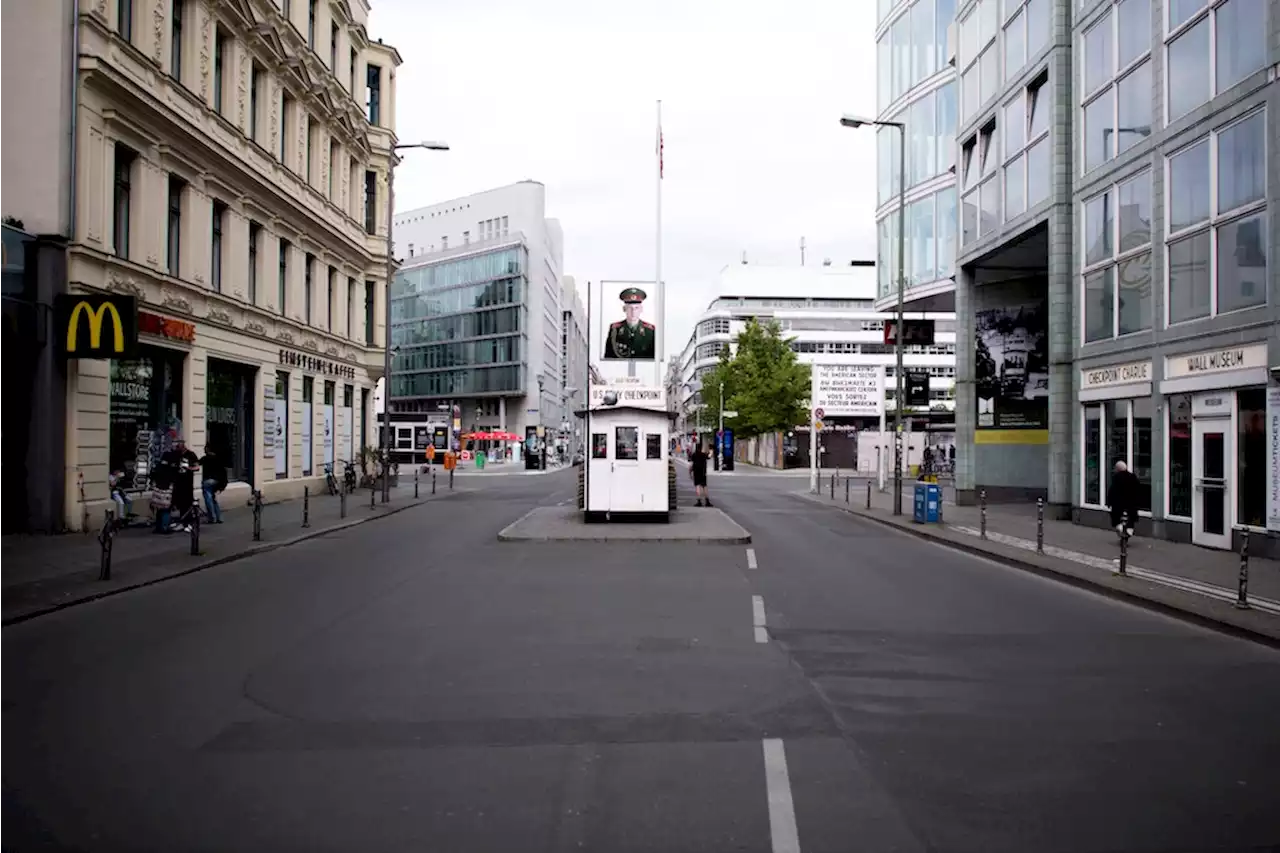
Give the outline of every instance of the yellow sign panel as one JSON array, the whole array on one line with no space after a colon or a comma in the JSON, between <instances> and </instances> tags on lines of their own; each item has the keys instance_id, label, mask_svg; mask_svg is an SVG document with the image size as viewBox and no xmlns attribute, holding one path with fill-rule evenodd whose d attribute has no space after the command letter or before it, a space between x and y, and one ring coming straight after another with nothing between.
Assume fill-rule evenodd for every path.
<instances>
[{"instance_id":1,"label":"yellow sign panel","mask_svg":"<svg viewBox=\"0 0 1280 853\"><path fill-rule=\"evenodd\" d=\"M127 357L136 349L138 329L136 299L131 296L63 294L55 297L54 314L62 351L69 358L105 359Z\"/></svg>"},{"instance_id":2,"label":"yellow sign panel","mask_svg":"<svg viewBox=\"0 0 1280 853\"><path fill-rule=\"evenodd\" d=\"M982 445L1047 445L1049 441L1049 430L1025 429L1015 429L995 430L977 429L975 433L974 443Z\"/></svg>"}]
</instances>

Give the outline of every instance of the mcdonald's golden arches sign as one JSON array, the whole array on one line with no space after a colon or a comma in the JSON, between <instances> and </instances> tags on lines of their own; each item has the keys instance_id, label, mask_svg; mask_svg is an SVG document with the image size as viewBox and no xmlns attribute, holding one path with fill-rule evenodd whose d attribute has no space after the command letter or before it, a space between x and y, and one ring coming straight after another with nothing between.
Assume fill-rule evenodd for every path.
<instances>
[{"instance_id":1,"label":"mcdonald's golden arches sign","mask_svg":"<svg viewBox=\"0 0 1280 853\"><path fill-rule=\"evenodd\" d=\"M68 358L94 359L130 358L137 350L138 327L136 298L132 296L75 294L62 294L55 298L54 312L55 332L61 349Z\"/></svg>"}]
</instances>

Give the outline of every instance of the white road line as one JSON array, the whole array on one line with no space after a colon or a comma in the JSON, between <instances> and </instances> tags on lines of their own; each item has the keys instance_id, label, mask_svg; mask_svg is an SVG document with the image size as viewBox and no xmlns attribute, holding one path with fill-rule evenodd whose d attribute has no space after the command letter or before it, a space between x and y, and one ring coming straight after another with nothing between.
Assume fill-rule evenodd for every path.
<instances>
[{"instance_id":1,"label":"white road line","mask_svg":"<svg viewBox=\"0 0 1280 853\"><path fill-rule=\"evenodd\" d=\"M753 548L746 549L747 566L749 570L754 570L758 568L756 553Z\"/></svg>"},{"instance_id":2,"label":"white road line","mask_svg":"<svg viewBox=\"0 0 1280 853\"><path fill-rule=\"evenodd\" d=\"M756 595L752 597L753 620L755 640L758 643L768 643L768 637L763 599L762 596Z\"/></svg>"},{"instance_id":3,"label":"white road line","mask_svg":"<svg viewBox=\"0 0 1280 853\"><path fill-rule=\"evenodd\" d=\"M782 739L763 739L763 750L772 846L773 853L800 853L800 847L792 793L789 779L784 744Z\"/></svg>"}]
</instances>

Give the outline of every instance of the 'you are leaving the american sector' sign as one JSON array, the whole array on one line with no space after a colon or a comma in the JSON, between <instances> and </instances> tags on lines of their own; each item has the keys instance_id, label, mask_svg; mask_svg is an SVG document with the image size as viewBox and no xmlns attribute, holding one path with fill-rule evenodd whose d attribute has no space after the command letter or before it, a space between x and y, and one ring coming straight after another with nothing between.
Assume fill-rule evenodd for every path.
<instances>
[{"instance_id":1,"label":"'you are leaving the american sector' sign","mask_svg":"<svg viewBox=\"0 0 1280 853\"><path fill-rule=\"evenodd\" d=\"M885 371L883 366L869 365L848 365L814 364L812 368L812 387L811 404L814 410L821 409L824 417L847 416L880 417L884 409L884 393Z\"/></svg>"}]
</instances>

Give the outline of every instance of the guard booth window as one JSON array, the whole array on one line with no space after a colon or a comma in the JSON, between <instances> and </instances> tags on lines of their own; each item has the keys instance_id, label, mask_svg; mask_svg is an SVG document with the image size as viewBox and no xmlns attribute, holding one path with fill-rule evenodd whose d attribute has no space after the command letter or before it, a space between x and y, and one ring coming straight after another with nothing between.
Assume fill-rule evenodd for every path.
<instances>
[{"instance_id":1,"label":"guard booth window","mask_svg":"<svg viewBox=\"0 0 1280 853\"><path fill-rule=\"evenodd\" d=\"M616 446L615 459L621 461L636 461L639 457L639 433L637 427L629 426L620 426L615 428L615 440Z\"/></svg>"},{"instance_id":2,"label":"guard booth window","mask_svg":"<svg viewBox=\"0 0 1280 853\"><path fill-rule=\"evenodd\" d=\"M605 459L608 457L607 448L607 434L601 433L592 433L592 459Z\"/></svg>"},{"instance_id":3,"label":"guard booth window","mask_svg":"<svg viewBox=\"0 0 1280 853\"><path fill-rule=\"evenodd\" d=\"M657 433L646 434L646 459L651 460L660 460L662 457L662 435Z\"/></svg>"}]
</instances>

